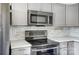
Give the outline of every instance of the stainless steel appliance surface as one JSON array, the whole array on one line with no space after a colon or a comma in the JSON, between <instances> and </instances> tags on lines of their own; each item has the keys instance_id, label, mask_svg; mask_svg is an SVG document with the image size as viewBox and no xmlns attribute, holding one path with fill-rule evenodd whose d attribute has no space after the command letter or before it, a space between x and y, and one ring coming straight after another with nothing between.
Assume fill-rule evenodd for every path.
<instances>
[{"instance_id":1,"label":"stainless steel appliance surface","mask_svg":"<svg viewBox=\"0 0 79 59\"><path fill-rule=\"evenodd\" d=\"M29 37L26 36L25 38L26 41L28 41L29 43L32 44L32 47L31 47L31 53L32 55L57 55L58 54L58 45L60 44L58 42L52 41L47 38L46 33L48 32L44 30L37 31L38 32L44 31L45 32L45 34L42 35L43 36L37 35L39 37L36 39L35 37L37 36L33 36L32 38L30 35ZM43 37L43 38L40 38L40 37ZM33 32L36 33L36 32ZM26 32L27 33L27 31ZM25 35L27 35L25 34ZM31 32L31 31L30 31ZM29 38L30 38L30 39ZM35 38L35 39L34 38Z\"/></svg>"},{"instance_id":2,"label":"stainless steel appliance surface","mask_svg":"<svg viewBox=\"0 0 79 59\"><path fill-rule=\"evenodd\" d=\"M28 25L32 25L30 26L37 25L52 25L53 21L52 23L53 17L53 13L47 12L38 11L32 10L28 10L28 14L27 12L28 16Z\"/></svg>"}]
</instances>

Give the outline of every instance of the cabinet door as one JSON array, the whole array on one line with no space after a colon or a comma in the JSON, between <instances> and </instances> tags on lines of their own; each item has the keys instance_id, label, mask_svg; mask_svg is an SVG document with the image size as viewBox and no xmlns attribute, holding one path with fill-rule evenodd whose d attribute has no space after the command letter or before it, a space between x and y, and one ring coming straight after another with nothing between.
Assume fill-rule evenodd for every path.
<instances>
[{"instance_id":1,"label":"cabinet door","mask_svg":"<svg viewBox=\"0 0 79 59\"><path fill-rule=\"evenodd\" d=\"M33 10L40 11L40 3L28 3L28 8L29 10Z\"/></svg>"},{"instance_id":2,"label":"cabinet door","mask_svg":"<svg viewBox=\"0 0 79 59\"><path fill-rule=\"evenodd\" d=\"M74 42L74 55L79 55L79 42Z\"/></svg>"},{"instance_id":3,"label":"cabinet door","mask_svg":"<svg viewBox=\"0 0 79 59\"><path fill-rule=\"evenodd\" d=\"M60 42L59 47L59 54L62 55L67 55L67 42Z\"/></svg>"},{"instance_id":4,"label":"cabinet door","mask_svg":"<svg viewBox=\"0 0 79 59\"><path fill-rule=\"evenodd\" d=\"M12 25L27 25L27 20L26 17L27 19L27 14L24 12L12 11Z\"/></svg>"},{"instance_id":5,"label":"cabinet door","mask_svg":"<svg viewBox=\"0 0 79 59\"><path fill-rule=\"evenodd\" d=\"M52 7L51 3L41 3L40 7L41 5L41 11L48 12L52 12L52 10L51 5Z\"/></svg>"},{"instance_id":6,"label":"cabinet door","mask_svg":"<svg viewBox=\"0 0 79 59\"><path fill-rule=\"evenodd\" d=\"M22 3L24 4L21 3L18 3L16 4L12 4L12 25L27 25L27 4Z\"/></svg>"},{"instance_id":7,"label":"cabinet door","mask_svg":"<svg viewBox=\"0 0 79 59\"><path fill-rule=\"evenodd\" d=\"M12 10L20 11L25 12L27 12L27 4L25 3L14 3L10 4L12 5Z\"/></svg>"},{"instance_id":8,"label":"cabinet door","mask_svg":"<svg viewBox=\"0 0 79 59\"><path fill-rule=\"evenodd\" d=\"M78 19L78 4L73 4L69 5L66 5L66 25L69 26L78 26L79 25L78 22L79 22Z\"/></svg>"},{"instance_id":9,"label":"cabinet door","mask_svg":"<svg viewBox=\"0 0 79 59\"><path fill-rule=\"evenodd\" d=\"M54 4L54 9L53 14L54 12L54 18L53 25L56 26L65 26L65 16L66 18L65 11L65 4Z\"/></svg>"},{"instance_id":10,"label":"cabinet door","mask_svg":"<svg viewBox=\"0 0 79 59\"><path fill-rule=\"evenodd\" d=\"M67 42L68 47L67 45L68 51L68 53L66 54L70 55L74 55L74 41L71 41Z\"/></svg>"}]
</instances>

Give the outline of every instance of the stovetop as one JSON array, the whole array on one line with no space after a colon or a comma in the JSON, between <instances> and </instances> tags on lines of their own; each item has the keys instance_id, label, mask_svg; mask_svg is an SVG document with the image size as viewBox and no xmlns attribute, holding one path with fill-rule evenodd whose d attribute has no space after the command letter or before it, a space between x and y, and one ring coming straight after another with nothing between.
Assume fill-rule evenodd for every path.
<instances>
[{"instance_id":1,"label":"stovetop","mask_svg":"<svg viewBox=\"0 0 79 59\"><path fill-rule=\"evenodd\" d=\"M35 40L29 40L27 41L33 45L38 45L47 44L47 39L39 39Z\"/></svg>"},{"instance_id":2,"label":"stovetop","mask_svg":"<svg viewBox=\"0 0 79 59\"><path fill-rule=\"evenodd\" d=\"M42 46L45 45L43 46L47 45L51 45L56 46L60 43L53 41L51 42L53 43L47 42L51 40L47 39L36 39L34 40L25 40L27 41L31 44L33 45L31 46Z\"/></svg>"}]
</instances>

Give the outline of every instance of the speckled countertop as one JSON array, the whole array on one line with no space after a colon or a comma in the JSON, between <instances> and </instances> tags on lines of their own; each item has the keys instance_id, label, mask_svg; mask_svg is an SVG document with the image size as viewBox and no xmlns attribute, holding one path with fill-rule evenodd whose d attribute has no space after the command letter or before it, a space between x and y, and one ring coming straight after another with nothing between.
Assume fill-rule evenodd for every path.
<instances>
[{"instance_id":1,"label":"speckled countertop","mask_svg":"<svg viewBox=\"0 0 79 59\"><path fill-rule=\"evenodd\" d=\"M79 42L79 37L73 37L70 36L66 37L59 37L47 38L54 41L61 42L73 41Z\"/></svg>"},{"instance_id":2,"label":"speckled countertop","mask_svg":"<svg viewBox=\"0 0 79 59\"><path fill-rule=\"evenodd\" d=\"M31 47L32 45L26 41L24 40L11 40L11 49L24 47Z\"/></svg>"},{"instance_id":3,"label":"speckled countertop","mask_svg":"<svg viewBox=\"0 0 79 59\"><path fill-rule=\"evenodd\" d=\"M23 39L24 40L20 39L22 40L11 40L11 47L12 49L15 48L27 47L31 47L32 45L28 42ZM49 38L47 39L59 42L63 42L74 41L79 42L79 37L78 37L66 36L68 37L64 36L66 37L57 37Z\"/></svg>"}]
</instances>

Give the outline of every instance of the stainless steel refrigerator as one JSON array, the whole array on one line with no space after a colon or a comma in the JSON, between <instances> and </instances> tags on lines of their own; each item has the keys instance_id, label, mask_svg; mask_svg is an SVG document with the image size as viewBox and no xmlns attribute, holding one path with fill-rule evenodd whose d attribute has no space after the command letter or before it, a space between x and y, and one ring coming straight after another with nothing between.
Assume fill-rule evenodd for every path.
<instances>
[{"instance_id":1,"label":"stainless steel refrigerator","mask_svg":"<svg viewBox=\"0 0 79 59\"><path fill-rule=\"evenodd\" d=\"M9 47L10 43L9 38L9 34L10 24L9 26L10 22L9 9L9 4L7 3L0 3L0 55L8 55L9 53Z\"/></svg>"}]
</instances>

